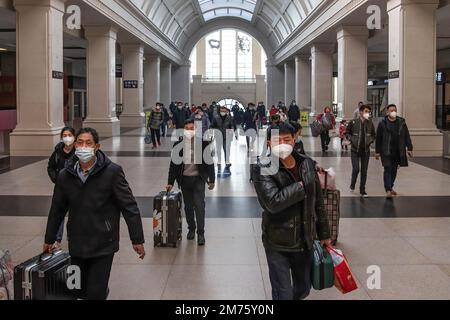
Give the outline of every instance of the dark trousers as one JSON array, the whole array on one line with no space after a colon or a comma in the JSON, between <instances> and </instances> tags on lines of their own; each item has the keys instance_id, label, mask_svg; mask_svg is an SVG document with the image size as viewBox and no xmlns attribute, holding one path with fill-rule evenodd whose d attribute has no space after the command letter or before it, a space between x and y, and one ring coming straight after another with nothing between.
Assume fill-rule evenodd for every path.
<instances>
[{"instance_id":1,"label":"dark trousers","mask_svg":"<svg viewBox=\"0 0 450 320\"><path fill-rule=\"evenodd\" d=\"M166 132L167 122L162 122L160 127L161 131L161 134L164 138L166 136Z\"/></svg>"},{"instance_id":2,"label":"dark trousers","mask_svg":"<svg viewBox=\"0 0 450 320\"><path fill-rule=\"evenodd\" d=\"M114 254L109 255L86 259L74 257L71 257L71 265L75 265L80 268L81 276L81 290L74 290L75 296L78 298L90 300L106 300L108 292L108 285Z\"/></svg>"},{"instance_id":3,"label":"dark trousers","mask_svg":"<svg viewBox=\"0 0 450 320\"><path fill-rule=\"evenodd\" d=\"M359 173L361 173L360 182L360 192L364 194L367 179L368 163L369 165L370 154L369 152L361 153L356 152L352 151L351 153L352 169L352 175L350 188L355 189L357 179Z\"/></svg>"},{"instance_id":4,"label":"dark trousers","mask_svg":"<svg viewBox=\"0 0 450 320\"><path fill-rule=\"evenodd\" d=\"M151 127L151 137L154 148L155 147L158 145L156 143L160 144L160 129L152 129Z\"/></svg>"},{"instance_id":5,"label":"dark trousers","mask_svg":"<svg viewBox=\"0 0 450 320\"><path fill-rule=\"evenodd\" d=\"M297 300L306 298L309 295L311 287L311 279L312 251L308 250L296 253L289 253L276 251L266 247L265 250L268 263L270 280L272 288L272 296L273 300Z\"/></svg>"},{"instance_id":6,"label":"dark trousers","mask_svg":"<svg viewBox=\"0 0 450 320\"><path fill-rule=\"evenodd\" d=\"M385 190L386 192L394 190L393 189L394 185L397 175L397 173L399 165L399 160L394 158L389 160L389 164L391 165L384 167L384 184Z\"/></svg>"},{"instance_id":7,"label":"dark trousers","mask_svg":"<svg viewBox=\"0 0 450 320\"><path fill-rule=\"evenodd\" d=\"M189 230L193 231L197 229L197 234L204 234L205 222L205 183L200 176L193 177L183 176L181 187L184 203L187 224Z\"/></svg>"},{"instance_id":8,"label":"dark trousers","mask_svg":"<svg viewBox=\"0 0 450 320\"><path fill-rule=\"evenodd\" d=\"M64 221L63 221L60 226L59 228L56 236L56 240L57 242L61 242L63 238L64 228L64 223L65 225Z\"/></svg>"},{"instance_id":9,"label":"dark trousers","mask_svg":"<svg viewBox=\"0 0 450 320\"><path fill-rule=\"evenodd\" d=\"M226 151L231 149L231 145L232 139L226 139L224 136L223 140L216 140L216 148L218 159L218 164L220 167L222 156L221 148L222 150L223 148L225 158L225 162L227 165L230 164L230 158L229 160L230 155Z\"/></svg>"},{"instance_id":10,"label":"dark trousers","mask_svg":"<svg viewBox=\"0 0 450 320\"><path fill-rule=\"evenodd\" d=\"M326 150L331 140L329 135L329 131L327 130L325 130L320 133L320 134L322 149L324 151Z\"/></svg>"}]
</instances>

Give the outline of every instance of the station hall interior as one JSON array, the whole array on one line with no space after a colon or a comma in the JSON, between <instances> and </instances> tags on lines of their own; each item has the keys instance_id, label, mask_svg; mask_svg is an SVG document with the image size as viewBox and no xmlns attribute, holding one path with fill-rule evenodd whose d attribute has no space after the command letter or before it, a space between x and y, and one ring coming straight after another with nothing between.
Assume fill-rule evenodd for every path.
<instances>
[{"instance_id":1,"label":"station hall interior","mask_svg":"<svg viewBox=\"0 0 450 320\"><path fill-rule=\"evenodd\" d=\"M339 237L337 245L346 254L359 288L345 296L335 288L311 292L308 299L390 300L395 299L450 299L450 41L450 0L30 0L0 0L0 248L9 250L16 265L38 254L42 247L54 186L47 174L48 159L61 139L60 134L64 126L96 128L100 136L101 150L114 162L121 165L141 211L147 254L144 260L137 259L131 245L126 224L121 220L120 250L115 256L109 284L109 300L188 299L271 300L272 294L267 261L261 237L261 207L250 178L246 139L243 135L233 140L230 151L231 177L217 178L215 189L206 191L206 246L186 241L187 226L183 220L183 238L178 248L153 248L153 198L166 187L173 142L168 134L157 149L146 143L146 114L159 102L168 107L173 102L199 106L217 101L221 106L246 108L249 103L264 102L267 111L282 100L288 107L293 99L306 117L302 135L305 152L323 168L333 168L336 173L336 186L341 192ZM406 120L414 149L408 167L399 169L395 188L399 196L387 200L383 180L383 167L371 149L366 188L369 197L363 198L349 189L352 170L350 152L343 150L339 137L332 137L328 151L323 153L320 138L312 136L308 125L329 105L338 122L351 120L360 100L371 107L373 122L377 124L385 117L389 103L397 105L398 115ZM368 282L370 266L380 266L381 288L373 289ZM66 232L62 246L67 249Z\"/></svg>"}]
</instances>

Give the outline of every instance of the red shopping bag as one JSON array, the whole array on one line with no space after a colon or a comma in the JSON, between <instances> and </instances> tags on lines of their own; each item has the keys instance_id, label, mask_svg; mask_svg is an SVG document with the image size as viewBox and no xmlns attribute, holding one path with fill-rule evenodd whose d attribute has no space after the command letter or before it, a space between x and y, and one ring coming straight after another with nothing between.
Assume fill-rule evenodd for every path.
<instances>
[{"instance_id":1,"label":"red shopping bag","mask_svg":"<svg viewBox=\"0 0 450 320\"><path fill-rule=\"evenodd\" d=\"M330 246L327 246L327 249L331 256L333 261L334 268L335 284L336 288L344 294L348 293L357 289L358 287L354 276L351 270L347 259L341 250L334 248Z\"/></svg>"}]
</instances>

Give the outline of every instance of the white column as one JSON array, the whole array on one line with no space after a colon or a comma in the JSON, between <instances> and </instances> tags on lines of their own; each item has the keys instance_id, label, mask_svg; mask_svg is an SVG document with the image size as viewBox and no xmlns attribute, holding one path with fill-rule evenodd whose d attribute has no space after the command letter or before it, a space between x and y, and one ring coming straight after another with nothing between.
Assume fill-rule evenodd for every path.
<instances>
[{"instance_id":1,"label":"white column","mask_svg":"<svg viewBox=\"0 0 450 320\"><path fill-rule=\"evenodd\" d=\"M192 102L193 103L198 106L202 104L203 102L202 83L202 75L193 75L192 90L192 94L191 98Z\"/></svg>"},{"instance_id":2,"label":"white column","mask_svg":"<svg viewBox=\"0 0 450 320\"><path fill-rule=\"evenodd\" d=\"M144 67L144 109L147 110L152 108L160 99L160 79L161 81L160 72L160 56L146 56Z\"/></svg>"},{"instance_id":3,"label":"white column","mask_svg":"<svg viewBox=\"0 0 450 320\"><path fill-rule=\"evenodd\" d=\"M120 116L121 127L142 127L145 123L145 115L143 111L143 85L144 81L143 76L143 58L144 50L142 45L138 44L121 44L122 61L123 83L123 112ZM137 87L129 86L133 82L137 82Z\"/></svg>"},{"instance_id":4,"label":"white column","mask_svg":"<svg viewBox=\"0 0 450 320\"><path fill-rule=\"evenodd\" d=\"M255 101L256 105L259 101L264 101L262 102L266 103L266 89L267 91L266 80L265 75L256 75L256 90L254 103Z\"/></svg>"},{"instance_id":5,"label":"white column","mask_svg":"<svg viewBox=\"0 0 450 320\"><path fill-rule=\"evenodd\" d=\"M435 120L435 98L436 90L435 86L436 58L436 10L439 4L439 0L388 0L387 7L389 18L389 69L390 73L398 71L398 76L389 80L389 102L398 105L399 115L405 118L411 135L416 155L429 155L442 156L443 142L442 134L436 129Z\"/></svg>"},{"instance_id":6,"label":"white column","mask_svg":"<svg viewBox=\"0 0 450 320\"><path fill-rule=\"evenodd\" d=\"M197 48L196 57L197 57L196 62L197 70L194 70L192 74L195 75L201 75L206 78L206 40L204 36L197 44Z\"/></svg>"},{"instance_id":7,"label":"white column","mask_svg":"<svg viewBox=\"0 0 450 320\"><path fill-rule=\"evenodd\" d=\"M367 66L368 54L367 50L368 42L368 31L367 26L344 26L339 29L337 33L338 47L338 104L343 112L342 117L347 118L351 118L360 101L366 102L367 98L367 85L368 81L367 74Z\"/></svg>"},{"instance_id":8,"label":"white column","mask_svg":"<svg viewBox=\"0 0 450 320\"><path fill-rule=\"evenodd\" d=\"M284 64L285 73L284 71L285 81L284 80L285 85L285 88L284 101L287 106L289 106L291 102L291 101L295 99L295 65L293 62L289 61Z\"/></svg>"},{"instance_id":9,"label":"white column","mask_svg":"<svg viewBox=\"0 0 450 320\"><path fill-rule=\"evenodd\" d=\"M275 65L268 59L266 63L267 71L267 98L266 100L268 109L273 105L277 105L279 101L283 101L285 99L284 74L284 65L282 69Z\"/></svg>"},{"instance_id":10,"label":"white column","mask_svg":"<svg viewBox=\"0 0 450 320\"><path fill-rule=\"evenodd\" d=\"M332 102L332 95L333 61L332 56L334 44L315 44L311 49L312 64L311 99L312 106L311 111L314 113L321 113L326 106L331 106Z\"/></svg>"},{"instance_id":11,"label":"white column","mask_svg":"<svg viewBox=\"0 0 450 320\"><path fill-rule=\"evenodd\" d=\"M88 41L87 52L87 83L88 105L88 113L86 119L83 123L83 127L93 127L98 131L101 137L120 135L120 123L116 116L115 110L116 98L116 80L115 76L116 60L116 39L117 33L115 29L107 26L85 26L85 36Z\"/></svg>"},{"instance_id":12,"label":"white column","mask_svg":"<svg viewBox=\"0 0 450 320\"><path fill-rule=\"evenodd\" d=\"M169 62L162 62L160 68L160 74L161 78L160 83L160 91L161 89L160 97L160 102L162 102L168 108L172 100L172 64Z\"/></svg>"},{"instance_id":13,"label":"white column","mask_svg":"<svg viewBox=\"0 0 450 320\"><path fill-rule=\"evenodd\" d=\"M38 1L26 0L15 0L14 5L16 12L17 48L16 46L17 72L17 126L10 136L10 155L15 156L40 156L49 155L60 138L60 130L64 127L63 116L63 26L64 1L54 0L42 0Z\"/></svg>"},{"instance_id":14,"label":"white column","mask_svg":"<svg viewBox=\"0 0 450 320\"><path fill-rule=\"evenodd\" d=\"M297 104L302 110L309 111L311 110L311 64L309 56L297 56L295 60L296 65L295 66L295 97Z\"/></svg>"},{"instance_id":15,"label":"white column","mask_svg":"<svg viewBox=\"0 0 450 320\"><path fill-rule=\"evenodd\" d=\"M184 64L173 68L172 77L172 96L174 101L180 101L184 103L190 103L191 99L191 90L190 67L190 62L188 59Z\"/></svg>"}]
</instances>

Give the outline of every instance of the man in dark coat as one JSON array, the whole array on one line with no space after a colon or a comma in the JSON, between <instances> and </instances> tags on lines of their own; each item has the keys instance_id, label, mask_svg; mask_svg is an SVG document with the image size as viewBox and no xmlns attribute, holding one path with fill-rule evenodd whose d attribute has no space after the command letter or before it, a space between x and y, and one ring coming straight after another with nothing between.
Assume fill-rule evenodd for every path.
<instances>
[{"instance_id":1,"label":"man in dark coat","mask_svg":"<svg viewBox=\"0 0 450 320\"><path fill-rule=\"evenodd\" d=\"M278 128L278 132L272 140L272 133L268 137L272 152L270 160L262 159L259 163L251 165L251 175L259 202L263 210L262 225L262 239L266 254L272 291L272 299L277 300L296 300L306 298L310 292L311 284L311 268L313 256L313 242L317 235L323 245L330 245L330 233L327 214L325 210L321 188L314 161L308 157L295 152L294 128L288 124L282 123ZM274 170L272 164L278 163L278 170Z\"/></svg>"},{"instance_id":2,"label":"man in dark coat","mask_svg":"<svg viewBox=\"0 0 450 320\"><path fill-rule=\"evenodd\" d=\"M221 132L221 137L215 138L216 142L216 151L218 154L218 170L220 173L221 167L221 148L224 152L226 166L224 171L225 175L231 174L230 169L231 165L230 158L231 145L233 138L234 133L236 130L236 125L232 116L229 109L225 106L220 106L219 113L215 115L211 124L211 129L216 129Z\"/></svg>"},{"instance_id":3,"label":"man in dark coat","mask_svg":"<svg viewBox=\"0 0 450 320\"><path fill-rule=\"evenodd\" d=\"M168 178L168 184L166 188L169 192L173 187L176 180L182 191L184 202L185 212L189 230L187 237L188 240L193 240L197 229L198 245L205 245L205 184L208 184L208 190L214 189L215 183L215 173L213 159L205 159L205 150L211 143L204 141L194 134L196 129L194 120L186 120L184 130L184 137L173 146L174 153L171 160ZM196 159L195 155L200 147L202 148L199 154L201 161ZM190 154L184 155L184 151L190 151ZM181 158L177 160L175 157L177 156Z\"/></svg>"},{"instance_id":4,"label":"man in dark coat","mask_svg":"<svg viewBox=\"0 0 450 320\"><path fill-rule=\"evenodd\" d=\"M259 115L258 112L253 103L249 103L247 109L244 114L243 121L243 128L246 136L247 148L247 149L248 154L253 149L253 145L256 139L257 129L257 125L256 120Z\"/></svg>"},{"instance_id":5,"label":"man in dark coat","mask_svg":"<svg viewBox=\"0 0 450 320\"><path fill-rule=\"evenodd\" d=\"M182 102L178 102L177 108L173 113L173 122L175 126L176 129L183 129L185 121L189 119L190 117L188 110L186 110L183 106Z\"/></svg>"},{"instance_id":6,"label":"man in dark coat","mask_svg":"<svg viewBox=\"0 0 450 320\"><path fill-rule=\"evenodd\" d=\"M387 107L387 115L378 125L376 136L376 157L377 161L381 157L382 164L384 168L384 186L387 194L387 198L391 198L398 194L393 189L394 183L396 179L398 167L408 167L408 156L413 157L413 147L408 128L404 119L398 116L397 115L397 109L396 105L392 104Z\"/></svg>"},{"instance_id":7,"label":"man in dark coat","mask_svg":"<svg viewBox=\"0 0 450 320\"><path fill-rule=\"evenodd\" d=\"M289 107L288 114L287 114L289 121L291 121L298 122L300 118L300 110L294 99Z\"/></svg>"},{"instance_id":8,"label":"man in dark coat","mask_svg":"<svg viewBox=\"0 0 450 320\"><path fill-rule=\"evenodd\" d=\"M145 257L144 242L144 237L140 212L134 197L121 167L113 162L100 150L99 137L96 131L90 128L83 128L78 133L75 139L76 155L79 160L69 160L65 168L59 173L55 187L45 235L44 252L51 252L57 231L67 212L69 212L67 227L71 264L79 267L81 272L81 289L74 292L78 298L82 298L90 300L103 300L107 298L108 284L114 255L119 249L120 234L119 229L121 212L127 224L131 241L134 249L141 259Z\"/></svg>"}]
</instances>

